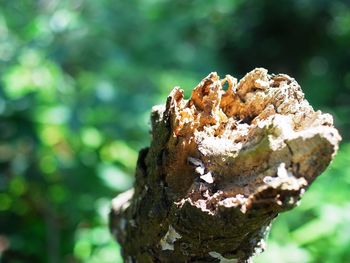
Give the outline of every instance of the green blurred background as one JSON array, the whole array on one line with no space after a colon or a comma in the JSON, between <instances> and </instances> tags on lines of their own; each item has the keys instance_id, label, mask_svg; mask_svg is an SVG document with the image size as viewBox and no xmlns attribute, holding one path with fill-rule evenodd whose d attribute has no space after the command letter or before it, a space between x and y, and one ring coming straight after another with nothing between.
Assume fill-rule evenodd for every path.
<instances>
[{"instance_id":1,"label":"green blurred background","mask_svg":"<svg viewBox=\"0 0 350 263\"><path fill-rule=\"evenodd\" d=\"M180 85L187 93L209 72L216 71L222 76L229 73L239 78L256 66L262 66L274 73L286 73L296 78L303 88L307 98L315 108L332 113L343 137L339 153L329 169L313 185L298 208L279 217L276 221L269 239L267 251L256 259L257 263L322 262L339 263L350 262L350 45L350 6L348 1L304 0L287 1L283 0L249 1L212 0L208 1L192 0L114 0L36 0L0 1L0 262L61 262L114 263L121 262L118 244L112 241L107 229L107 217L110 201L116 194L131 187L138 149L149 145L149 113L152 105L163 103L173 86Z\"/></svg>"}]
</instances>

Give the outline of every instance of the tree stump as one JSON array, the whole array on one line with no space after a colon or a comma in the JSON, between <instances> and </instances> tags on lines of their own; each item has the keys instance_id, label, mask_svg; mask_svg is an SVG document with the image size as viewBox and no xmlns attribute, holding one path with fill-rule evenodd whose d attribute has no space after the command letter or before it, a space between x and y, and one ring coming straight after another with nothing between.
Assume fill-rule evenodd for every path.
<instances>
[{"instance_id":1,"label":"tree stump","mask_svg":"<svg viewBox=\"0 0 350 263\"><path fill-rule=\"evenodd\" d=\"M164 105L154 107L151 114L152 132L152 141L150 147L140 151L136 171L136 181L133 189L121 194L112 201L112 208L110 216L110 229L122 247L122 254L125 262L250 262L253 255L264 250L266 235L274 218L280 213L295 207L303 194L317 176L321 174L331 161L337 150L340 139L338 132L334 127L331 115L315 111L305 99L301 88L294 79L284 74L269 75L266 69L256 68L239 81L228 74L222 81L215 72L210 74L195 87L189 100L184 99L183 91L177 87L172 90Z\"/></svg>"}]
</instances>

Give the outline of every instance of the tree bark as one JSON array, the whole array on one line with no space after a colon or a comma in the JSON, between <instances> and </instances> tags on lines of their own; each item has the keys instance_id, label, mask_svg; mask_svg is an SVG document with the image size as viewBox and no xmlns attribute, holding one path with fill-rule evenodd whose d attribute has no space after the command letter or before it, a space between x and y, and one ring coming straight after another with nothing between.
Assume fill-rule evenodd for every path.
<instances>
[{"instance_id":1,"label":"tree bark","mask_svg":"<svg viewBox=\"0 0 350 263\"><path fill-rule=\"evenodd\" d=\"M305 191L315 179L327 167L337 150L340 137L333 125L332 116L314 110L305 99L301 88L294 79L284 74L269 75L265 69L257 68L250 72L238 84L236 79L228 75L221 81L216 73L211 73L196 86L189 100L184 99L182 90L176 86L169 96L165 105L154 107L151 114L152 130L152 141L150 147L140 151L136 171L135 187L113 199L110 220L111 231L122 247L122 252L125 262L250 262L253 255L264 250L266 235L274 218L280 213L295 207Z\"/></svg>"}]
</instances>

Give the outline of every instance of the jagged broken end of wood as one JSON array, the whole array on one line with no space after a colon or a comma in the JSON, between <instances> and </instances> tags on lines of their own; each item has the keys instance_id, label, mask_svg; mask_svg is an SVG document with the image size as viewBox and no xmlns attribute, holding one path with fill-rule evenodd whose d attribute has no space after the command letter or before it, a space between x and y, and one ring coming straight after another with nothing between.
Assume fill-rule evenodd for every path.
<instances>
[{"instance_id":1,"label":"jagged broken end of wood","mask_svg":"<svg viewBox=\"0 0 350 263\"><path fill-rule=\"evenodd\" d=\"M239 81L229 75L222 79L215 72L211 73L195 87L190 98L186 100L181 89L176 86L171 92L165 105L155 106L151 113L152 129L152 142L150 147L140 152L136 173L136 179L134 189L117 197L113 202L110 220L112 232L121 244L125 262L248 262L253 255L264 250L264 239L272 221L279 213L295 207L303 194L314 180L324 171L336 153L341 137L333 125L332 116L313 109L305 99L299 84L286 74L270 75L264 68L256 68Z\"/></svg>"}]
</instances>

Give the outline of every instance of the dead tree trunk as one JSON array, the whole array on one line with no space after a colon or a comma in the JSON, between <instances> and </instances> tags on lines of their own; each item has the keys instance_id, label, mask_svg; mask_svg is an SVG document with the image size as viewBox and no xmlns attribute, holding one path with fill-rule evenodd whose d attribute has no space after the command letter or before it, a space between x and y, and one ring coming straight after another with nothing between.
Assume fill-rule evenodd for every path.
<instances>
[{"instance_id":1,"label":"dead tree trunk","mask_svg":"<svg viewBox=\"0 0 350 263\"><path fill-rule=\"evenodd\" d=\"M190 100L184 100L182 90L175 87L168 98L165 106L155 106L151 114L153 139L150 147L139 152L134 189L122 194L113 200L110 222L112 232L122 247L122 252L125 262L249 262L253 255L264 250L264 239L274 218L280 213L296 206L302 195L312 182L328 165L336 152L340 137L333 125L332 116L314 110L305 99L301 88L294 79L284 74L269 75L265 69L258 68L248 73L238 84L236 79L228 75L221 81L215 72L204 78L193 91Z\"/></svg>"}]
</instances>

